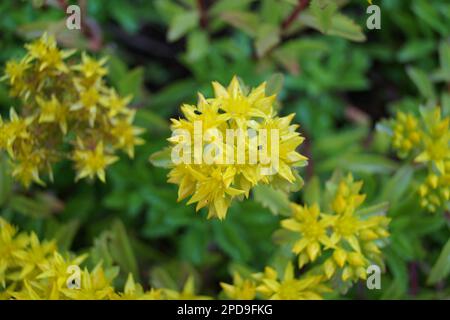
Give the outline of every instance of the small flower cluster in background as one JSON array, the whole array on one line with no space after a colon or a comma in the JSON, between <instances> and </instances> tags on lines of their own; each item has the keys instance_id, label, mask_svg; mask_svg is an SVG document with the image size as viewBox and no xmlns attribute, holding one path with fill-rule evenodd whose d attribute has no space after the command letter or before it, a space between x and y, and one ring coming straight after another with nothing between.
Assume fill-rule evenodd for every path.
<instances>
[{"instance_id":1,"label":"small flower cluster in background","mask_svg":"<svg viewBox=\"0 0 450 320\"><path fill-rule=\"evenodd\" d=\"M144 290L142 286L134 281L133 277L130 273L122 291L117 291L114 287L113 283L117 273L116 268L104 269L101 263L97 264L91 271L86 268L81 270L79 287L69 287L67 283L71 275L70 268L81 265L87 258L87 254L76 256L59 252L55 241L40 241L34 232L21 232L0 217L0 299L41 300L56 299L93 300L148 300L171 299L207 299L211 297L195 295L194 280L192 276L188 278L182 290L178 291L171 289L154 289Z\"/></svg>"},{"instance_id":2,"label":"small flower cluster in background","mask_svg":"<svg viewBox=\"0 0 450 320\"><path fill-rule=\"evenodd\" d=\"M420 204L430 212L434 212L447 209L450 198L450 129L449 131L450 119L448 116L442 116L440 107L435 107L431 108L421 108L419 115L409 112L398 112L395 118L391 120L392 136L392 142L393 148L397 151L400 158L408 159L414 162L425 166L426 170L426 174L422 180L418 188L418 192L420 196Z\"/></svg>"},{"instance_id":3,"label":"small flower cluster in background","mask_svg":"<svg viewBox=\"0 0 450 320\"><path fill-rule=\"evenodd\" d=\"M143 130L132 125L136 112L128 107L131 97L122 97L112 88L108 87L103 78L108 72L105 66L106 58L97 60L83 53L81 61L77 65L67 59L76 52L72 50L58 50L55 39L45 33L40 39L26 45L27 53L20 61L12 60L7 63L3 79L9 82L11 95L21 100L20 113L11 107L9 121L0 119L0 150L6 150L12 161L12 175L27 188L33 182L43 185L41 173L46 172L53 179L52 165L63 159L69 159L74 162L77 173L76 179L99 177L101 181L105 182L105 168L117 160L116 150L124 150L130 157L134 157L134 147L144 142L138 136Z\"/></svg>"},{"instance_id":4,"label":"small flower cluster in background","mask_svg":"<svg viewBox=\"0 0 450 320\"><path fill-rule=\"evenodd\" d=\"M360 279L367 279L367 267L373 264L384 267L381 251L389 234L387 230L390 220L383 214L365 214L358 210L365 200L365 195L360 193L362 181L355 182L351 173L347 177L337 176L327 183L327 199L330 204L327 213L322 213L319 204L315 203L310 206L306 205L291 204L292 217L281 221L282 232L286 234L280 244L287 244L293 253L298 256L298 264L300 269L310 264L308 272L304 273L299 277L295 277L293 265L289 261L282 277L272 267L266 267L264 273L250 275L247 279L238 274L234 275L232 285L223 283L221 284L227 296L234 299L248 299L258 294L265 298L272 299L321 299L324 293L332 292L331 287L335 280L346 282L350 285Z\"/></svg>"},{"instance_id":5,"label":"small flower cluster in background","mask_svg":"<svg viewBox=\"0 0 450 320\"><path fill-rule=\"evenodd\" d=\"M270 152L270 145L275 142L278 148L276 173L269 175L262 174L263 169L274 164L262 163L261 159L252 164L249 160L250 137L245 137L244 153L245 159L242 164L237 160L239 147L238 138L234 138L232 146L234 162L230 164L215 162L210 164L202 163L186 163L172 164L172 168L169 174L169 182L179 185L178 197L179 201L187 197L192 196L188 204L197 203L196 210L207 206L209 210L208 218L214 217L224 219L232 201L236 198L247 198L251 189L259 184L269 184L280 187L291 184L300 178L293 168L305 165L307 159L296 151L297 147L302 144L304 139L296 130L299 125L291 124L294 114L284 117L278 117L273 107L276 95L266 95L266 84L264 83L248 92L239 82L235 76L227 88L213 81L215 97L207 100L201 94L197 105L183 105L181 109L186 119L172 119L172 127L173 134L169 141L173 144L172 148L181 143L186 143L184 135L177 133L183 130L194 137L194 123L201 123L204 131L211 129L218 131L222 137L227 137L226 130L241 130L245 136L249 128L258 134L263 130L267 132L274 130L278 131L278 140L265 144L258 145L258 151ZM230 146L218 141L220 149L227 153ZM201 150L210 143L202 138Z\"/></svg>"}]
</instances>

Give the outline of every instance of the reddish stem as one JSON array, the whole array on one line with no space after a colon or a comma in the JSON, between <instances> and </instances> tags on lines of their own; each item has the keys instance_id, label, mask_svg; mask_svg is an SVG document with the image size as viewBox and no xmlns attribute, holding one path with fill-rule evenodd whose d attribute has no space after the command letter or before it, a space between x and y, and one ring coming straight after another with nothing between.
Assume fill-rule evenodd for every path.
<instances>
[{"instance_id":1,"label":"reddish stem","mask_svg":"<svg viewBox=\"0 0 450 320\"><path fill-rule=\"evenodd\" d=\"M309 3L309 0L299 0L297 4L291 13L282 23L282 29L284 30L288 29L291 24L296 20L301 11L307 7Z\"/></svg>"},{"instance_id":2,"label":"reddish stem","mask_svg":"<svg viewBox=\"0 0 450 320\"><path fill-rule=\"evenodd\" d=\"M418 285L418 280L417 263L415 262L411 262L409 265L409 269L410 287L410 293L412 296L416 296L418 293L419 283Z\"/></svg>"},{"instance_id":3,"label":"reddish stem","mask_svg":"<svg viewBox=\"0 0 450 320\"><path fill-rule=\"evenodd\" d=\"M208 25L208 19L206 5L205 6L204 0L197 0L197 3L200 15L200 24L203 29L206 29Z\"/></svg>"}]
</instances>

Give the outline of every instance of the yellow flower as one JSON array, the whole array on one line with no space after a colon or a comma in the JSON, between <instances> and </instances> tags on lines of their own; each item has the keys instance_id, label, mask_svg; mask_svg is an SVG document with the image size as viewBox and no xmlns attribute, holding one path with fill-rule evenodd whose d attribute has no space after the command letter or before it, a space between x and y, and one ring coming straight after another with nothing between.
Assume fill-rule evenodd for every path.
<instances>
[{"instance_id":1,"label":"yellow flower","mask_svg":"<svg viewBox=\"0 0 450 320\"><path fill-rule=\"evenodd\" d=\"M14 143L18 140L26 140L30 138L30 134L28 129L33 121L33 117L22 118L18 116L15 110L12 107L10 110L10 121L6 123L2 123L0 127L0 147L6 149L11 157L14 158L17 150L14 147Z\"/></svg>"},{"instance_id":2,"label":"yellow flower","mask_svg":"<svg viewBox=\"0 0 450 320\"><path fill-rule=\"evenodd\" d=\"M419 126L419 121L413 114L409 113L398 112L396 117L394 121L393 130L393 134L392 143L395 149L397 149L398 153L401 158L406 157L410 154L413 149L418 147L422 137L422 132Z\"/></svg>"},{"instance_id":3,"label":"yellow flower","mask_svg":"<svg viewBox=\"0 0 450 320\"><path fill-rule=\"evenodd\" d=\"M342 214L346 212L352 212L363 203L365 199L365 195L359 193L362 187L362 181L356 182L353 181L353 177L350 173L348 176L339 183L336 193L332 202L332 208L334 212L338 214Z\"/></svg>"},{"instance_id":4,"label":"yellow flower","mask_svg":"<svg viewBox=\"0 0 450 320\"><path fill-rule=\"evenodd\" d=\"M244 91L240 85L238 79L235 75L226 89L217 82L213 82L213 87L216 100L220 107L230 119L236 123L240 127L246 127L246 120L256 117L265 118L271 116L273 111L272 106L275 100L276 96L274 95L267 97L265 95L265 90L266 84L264 83L252 90L248 96L244 94Z\"/></svg>"},{"instance_id":5,"label":"yellow flower","mask_svg":"<svg viewBox=\"0 0 450 320\"><path fill-rule=\"evenodd\" d=\"M296 279L294 276L294 269L292 264L288 263L285 269L282 279L275 270L267 266L262 276L258 274L254 276L260 279L261 283L256 289L258 293L261 293L265 298L273 300L318 300L323 299L322 294L331 290L323 283L324 277L320 275L306 275L300 279Z\"/></svg>"},{"instance_id":6,"label":"yellow flower","mask_svg":"<svg viewBox=\"0 0 450 320\"><path fill-rule=\"evenodd\" d=\"M75 256L76 257L64 256L60 253L56 251L43 263L39 265L41 272L35 279L40 283L41 289L49 299L61 299L64 295L62 291L67 285L69 267L74 266L79 266L87 257L87 255Z\"/></svg>"},{"instance_id":7,"label":"yellow flower","mask_svg":"<svg viewBox=\"0 0 450 320\"><path fill-rule=\"evenodd\" d=\"M104 271L100 264L98 264L91 273L86 268L82 271L81 276L81 284L79 289L74 288L72 289L67 288L61 290L69 299L82 300L99 300L110 299L114 292L114 289L111 284L111 279L106 276Z\"/></svg>"},{"instance_id":8,"label":"yellow flower","mask_svg":"<svg viewBox=\"0 0 450 320\"><path fill-rule=\"evenodd\" d=\"M113 145L119 149L123 149L127 153L130 158L134 158L134 148L135 146L144 144L145 141L138 136L143 133L144 129L137 127L132 125L134 118L135 113L130 111L128 118L116 119L112 120L113 126L111 130L111 134L115 137L117 142Z\"/></svg>"},{"instance_id":9,"label":"yellow flower","mask_svg":"<svg viewBox=\"0 0 450 320\"><path fill-rule=\"evenodd\" d=\"M109 117L114 117L120 114L128 115L131 111L127 107L131 100L131 96L124 97L120 97L114 89L110 89L112 90L109 90L108 95L104 96L101 97L100 102L107 108L109 112L108 113Z\"/></svg>"},{"instance_id":10,"label":"yellow flower","mask_svg":"<svg viewBox=\"0 0 450 320\"><path fill-rule=\"evenodd\" d=\"M86 89L82 87L79 87L80 92L79 93L80 96L79 101L70 107L70 111L76 111L84 108L87 112L87 114L89 121L89 125L94 128L94 123L97 115L98 107L101 97L100 93L96 87L93 86Z\"/></svg>"},{"instance_id":11,"label":"yellow flower","mask_svg":"<svg viewBox=\"0 0 450 320\"><path fill-rule=\"evenodd\" d=\"M106 56L98 61L90 57L84 52L82 54L82 63L79 64L72 67L73 70L80 71L85 78L95 81L100 78L107 74L107 70L104 66L107 60Z\"/></svg>"},{"instance_id":12,"label":"yellow flower","mask_svg":"<svg viewBox=\"0 0 450 320\"><path fill-rule=\"evenodd\" d=\"M23 58L19 61L12 60L7 62L5 70L5 74L4 79L9 79L9 81L10 85L14 85L19 84L23 82L25 77L25 73L28 68L30 68L29 59L30 58L27 57Z\"/></svg>"},{"instance_id":13,"label":"yellow flower","mask_svg":"<svg viewBox=\"0 0 450 320\"><path fill-rule=\"evenodd\" d=\"M78 139L78 145L79 149L75 150L73 158L74 159L77 171L77 175L76 180L88 177L92 179L96 176L103 182L105 182L105 168L119 159L115 156L105 154L104 149L103 142L99 142L96 146L94 150L85 149L83 143Z\"/></svg>"},{"instance_id":14,"label":"yellow flower","mask_svg":"<svg viewBox=\"0 0 450 320\"><path fill-rule=\"evenodd\" d=\"M357 209L364 201L365 195L359 193L362 186L362 182L354 182L353 177L350 173L347 177L343 178L338 182L332 205L335 214L329 216L332 233L330 237L334 254L324 264L324 270L327 277L329 278L335 274L339 268L343 271L341 276L344 281L350 280L355 280L359 278L366 279L366 268L371 260L373 262L381 263L381 252L379 249L380 244L375 241L389 236L387 229L390 219L384 216L377 216L363 217L358 214Z\"/></svg>"},{"instance_id":15,"label":"yellow flower","mask_svg":"<svg viewBox=\"0 0 450 320\"><path fill-rule=\"evenodd\" d=\"M24 186L28 188L32 182L34 182L40 185L44 186L45 184L41 179L39 175L39 171L43 164L42 156L37 152L27 152L29 155L25 158L18 159L12 163L12 176L17 180L21 182ZM23 148L25 149L29 149L29 146L24 145Z\"/></svg>"},{"instance_id":16,"label":"yellow flower","mask_svg":"<svg viewBox=\"0 0 450 320\"><path fill-rule=\"evenodd\" d=\"M41 72L44 70L53 69L65 73L67 73L69 70L63 60L67 58L72 55L76 51L72 50L59 50L56 45L56 42L53 36L50 36L45 33L42 37L36 40L32 43L25 46L29 53L31 58L39 61L39 71Z\"/></svg>"},{"instance_id":17,"label":"yellow flower","mask_svg":"<svg viewBox=\"0 0 450 320\"><path fill-rule=\"evenodd\" d=\"M394 146L397 150L404 149L406 145L411 152L407 154L413 154L415 162L424 164L427 176L425 180L421 182L418 191L420 199L420 205L428 211L433 212L446 208L450 199L450 120L448 116L443 117L439 105L431 108L420 108L421 116L420 120L415 116L410 113L398 113L397 117L394 121L394 142Z\"/></svg>"},{"instance_id":18,"label":"yellow flower","mask_svg":"<svg viewBox=\"0 0 450 320\"><path fill-rule=\"evenodd\" d=\"M40 97L36 97L36 102L41 108L40 112L39 121L41 123L51 123L55 122L59 124L60 129L64 135L67 134L67 126L68 108L62 105L58 100L55 95L52 95L51 100L47 101L44 100Z\"/></svg>"},{"instance_id":19,"label":"yellow flower","mask_svg":"<svg viewBox=\"0 0 450 320\"><path fill-rule=\"evenodd\" d=\"M180 292L170 289L162 289L167 299L172 300L207 300L211 299L211 297L198 295L195 293L195 287L194 278L191 274L191 276L189 276L185 283L183 288Z\"/></svg>"},{"instance_id":20,"label":"yellow flower","mask_svg":"<svg viewBox=\"0 0 450 320\"><path fill-rule=\"evenodd\" d=\"M294 244L292 250L295 254L299 255L299 266L301 267L309 261L315 261L317 257L321 255L322 246L330 246L331 242L327 233L330 226L330 219L325 215L320 212L320 207L316 204L309 207L307 205L303 206L295 204L291 204L291 208L293 213L293 218L287 219L281 221L281 226L286 229L294 232L299 235L299 239Z\"/></svg>"},{"instance_id":21,"label":"yellow flower","mask_svg":"<svg viewBox=\"0 0 450 320\"><path fill-rule=\"evenodd\" d=\"M123 292L119 293L114 293L111 298L113 300L162 300L162 289L152 289L146 292L145 292L140 284L135 283L134 279L131 273L129 275Z\"/></svg>"},{"instance_id":22,"label":"yellow flower","mask_svg":"<svg viewBox=\"0 0 450 320\"><path fill-rule=\"evenodd\" d=\"M328 280L337 274L343 281L365 279L367 266L371 263L375 263L381 266L383 262L380 249L383 244L380 240L389 237L387 229L390 219L382 215L362 216L357 210L362 204L365 199L365 195L360 193L362 186L362 181L354 181L353 176L350 174L345 177L339 177L328 182L326 199L330 202L330 213L321 213L318 203L310 206L302 206L295 204L291 204L292 212L292 218L281 221L281 226L294 234L296 238L290 237L285 241L292 246L292 252L298 255L298 261L300 269L308 262L320 261L318 267Z\"/></svg>"},{"instance_id":23,"label":"yellow flower","mask_svg":"<svg viewBox=\"0 0 450 320\"><path fill-rule=\"evenodd\" d=\"M419 186L419 194L421 198L420 205L431 212L435 212L436 210L444 208L446 203L450 200L450 174L441 175L431 172L427 177L425 181ZM446 172L450 172L450 171L446 170ZM446 167L448 166L446 163Z\"/></svg>"},{"instance_id":24,"label":"yellow flower","mask_svg":"<svg viewBox=\"0 0 450 320\"><path fill-rule=\"evenodd\" d=\"M32 232L29 237L29 246L25 249L18 250L13 253L14 258L18 259L18 264L21 269L18 274L10 278L15 280L24 279L31 274L36 273L36 271L40 273L38 266L45 263L46 259L56 251L56 243L53 241L47 242L49 241L40 242L36 234Z\"/></svg>"},{"instance_id":25,"label":"yellow flower","mask_svg":"<svg viewBox=\"0 0 450 320\"><path fill-rule=\"evenodd\" d=\"M233 283L232 285L225 283L221 282L220 284L224 292L228 298L236 300L253 300L256 295L256 284L254 280L248 279L243 279L236 271L233 275Z\"/></svg>"},{"instance_id":26,"label":"yellow flower","mask_svg":"<svg viewBox=\"0 0 450 320\"><path fill-rule=\"evenodd\" d=\"M445 169L445 161L450 159L450 133L449 128L450 118L446 117L442 120L440 108L436 108L427 113L425 121L427 129L423 139L424 149L416 158L415 161L420 162L432 162L441 173L444 173Z\"/></svg>"},{"instance_id":27,"label":"yellow flower","mask_svg":"<svg viewBox=\"0 0 450 320\"><path fill-rule=\"evenodd\" d=\"M270 130L277 130L278 134L278 138L275 143L278 147L279 159L278 164L279 168L276 169L278 175L289 182L293 183L295 179L293 172L293 167L300 167L306 165L307 161L307 158L296 151L299 145L303 144L304 138L296 131L299 126L290 124L295 115L296 114L290 114L289 116L283 117L276 117L267 119L266 121L261 123L251 122L249 126L259 132L262 130L268 130L265 132L270 132ZM267 154L271 154L272 137L268 134L267 144L262 145L261 150ZM275 167L270 169L275 170Z\"/></svg>"}]
</instances>

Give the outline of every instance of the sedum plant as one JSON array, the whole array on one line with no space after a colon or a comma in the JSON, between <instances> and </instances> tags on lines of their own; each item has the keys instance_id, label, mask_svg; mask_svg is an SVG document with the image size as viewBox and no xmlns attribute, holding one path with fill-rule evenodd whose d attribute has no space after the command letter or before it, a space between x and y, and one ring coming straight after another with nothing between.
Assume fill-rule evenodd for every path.
<instances>
[{"instance_id":1,"label":"sedum plant","mask_svg":"<svg viewBox=\"0 0 450 320\"><path fill-rule=\"evenodd\" d=\"M11 107L9 120L0 120L0 150L6 150L12 162L12 175L27 188L33 182L44 185L41 175L44 171L53 180L52 166L63 159L70 159L74 164L77 173L76 179L99 177L101 181L105 182L105 169L117 160L116 152L123 149L130 157L134 157L134 147L144 142L139 136L142 132L141 128L133 126L135 111L128 107L131 97L122 97L112 88L107 85L104 78L108 71L105 66L106 58L97 60L83 53L81 61L69 59L76 52L72 50L59 50L52 36L45 34L39 39L26 45L27 53L22 59L9 61L6 65L4 80L9 83L11 96L18 98L21 103L20 112Z\"/></svg>"}]
</instances>

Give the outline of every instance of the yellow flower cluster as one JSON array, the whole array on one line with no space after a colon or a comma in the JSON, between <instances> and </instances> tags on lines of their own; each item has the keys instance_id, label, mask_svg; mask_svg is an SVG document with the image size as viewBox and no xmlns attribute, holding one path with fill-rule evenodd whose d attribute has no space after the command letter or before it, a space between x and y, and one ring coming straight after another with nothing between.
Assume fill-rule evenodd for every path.
<instances>
[{"instance_id":1,"label":"yellow flower cluster","mask_svg":"<svg viewBox=\"0 0 450 320\"><path fill-rule=\"evenodd\" d=\"M182 149L178 157L189 160L175 163L172 156L173 165L169 175L169 182L179 185L178 200L191 196L188 204L197 203L196 211L204 207L209 207L208 218L215 217L223 220L233 199L247 197L251 189L258 184L275 184L292 183L297 179L294 167L306 165L306 158L297 152L297 148L304 140L296 130L299 126L291 124L294 114L284 117L278 117L273 107L276 95L266 96L266 84L264 83L247 93L244 87L240 85L238 80L235 76L227 88L213 81L214 98L208 99L199 94L198 105L183 105L181 109L185 119L172 119L172 136L169 140L172 144L172 152ZM210 154L212 160L208 162L204 156ZM257 158L252 160L252 151L256 152ZM206 135L198 132L198 125Z\"/></svg>"},{"instance_id":2,"label":"yellow flower cluster","mask_svg":"<svg viewBox=\"0 0 450 320\"><path fill-rule=\"evenodd\" d=\"M300 278L296 278L294 274L294 268L292 264L288 263L281 277L277 271L270 267L266 267L263 273L257 273L253 274L247 279L243 279L239 274L235 273L233 277L233 284L220 283L226 296L231 299L240 300L253 300L258 296L264 299L277 300L319 300L323 298L323 293L330 292L330 288L324 284L325 276L321 275L317 275L307 274Z\"/></svg>"},{"instance_id":3,"label":"yellow flower cluster","mask_svg":"<svg viewBox=\"0 0 450 320\"><path fill-rule=\"evenodd\" d=\"M434 173L429 173L425 180L419 187L419 194L421 198L420 202L421 206L425 208L431 212L435 212L439 208L444 208L450 199L450 174L439 175ZM448 168L446 163L446 171L450 173L450 168ZM448 163L449 167L450 167L450 162Z\"/></svg>"},{"instance_id":4,"label":"yellow flower cluster","mask_svg":"<svg viewBox=\"0 0 450 320\"><path fill-rule=\"evenodd\" d=\"M433 107L435 108L422 109L420 118L410 113L403 113L399 112L393 122L393 146L399 153L402 157L413 156L415 162L426 164L427 175L424 181L420 185L418 191L421 198L420 202L421 206L432 212L447 208L450 197L450 132L449 127L450 121L450 117L442 117L440 107Z\"/></svg>"},{"instance_id":5,"label":"yellow flower cluster","mask_svg":"<svg viewBox=\"0 0 450 320\"><path fill-rule=\"evenodd\" d=\"M45 34L39 39L26 45L27 53L20 61L12 60L6 64L4 80L9 81L11 95L20 99L22 103L20 114L11 108L8 121L0 119L0 150L6 150L12 160L14 177L27 187L33 182L43 184L40 174L46 171L53 180L52 165L65 157L74 161L78 179L97 176L101 181L105 181L105 168L117 160L115 152L120 149L125 151L132 158L134 154L134 147L144 142L138 136L143 130L133 126L135 111L129 108L130 97L120 97L114 89L107 86L103 78L107 73L105 57L98 61L84 53L78 65L67 59L76 52L58 49L54 38Z\"/></svg>"},{"instance_id":6,"label":"yellow flower cluster","mask_svg":"<svg viewBox=\"0 0 450 320\"><path fill-rule=\"evenodd\" d=\"M299 266L302 267L307 263L316 261L326 251L330 252L331 256L324 261L322 266L324 275L329 279L336 275L341 277L342 281L362 279L366 279L366 269L372 262L382 266L382 262L379 240L388 237L387 227L390 219L382 215L365 217L358 213L358 209L365 200L365 195L360 193L363 181L355 182L350 173L348 176L340 178L338 182L327 184L332 195L330 212L326 213L321 212L319 205L315 204L311 206L292 204L292 217L281 222L282 227L295 234L297 238L292 247L292 252L298 255Z\"/></svg>"},{"instance_id":7,"label":"yellow flower cluster","mask_svg":"<svg viewBox=\"0 0 450 320\"><path fill-rule=\"evenodd\" d=\"M91 272L87 268L81 269L79 288L67 285L72 281L71 277L74 273L74 267L78 267L86 259L87 255L76 256L60 254L54 241L40 241L35 233L18 232L16 228L0 218L0 299L7 299L46 300L51 299L102 300L107 299L116 300L120 299L129 300L189 299L206 299L210 297L196 295L194 291L194 277L189 277L181 292L166 288L145 290L135 282L131 274L129 275L123 291L119 292L114 289L113 282L116 273L105 270L100 263Z\"/></svg>"},{"instance_id":8,"label":"yellow flower cluster","mask_svg":"<svg viewBox=\"0 0 450 320\"><path fill-rule=\"evenodd\" d=\"M420 142L421 138L421 132L419 128L419 121L414 115L410 114L406 114L402 112L398 112L394 121L393 130L392 144L394 148L398 151L398 155L403 158L407 157L413 149L417 147Z\"/></svg>"}]
</instances>

